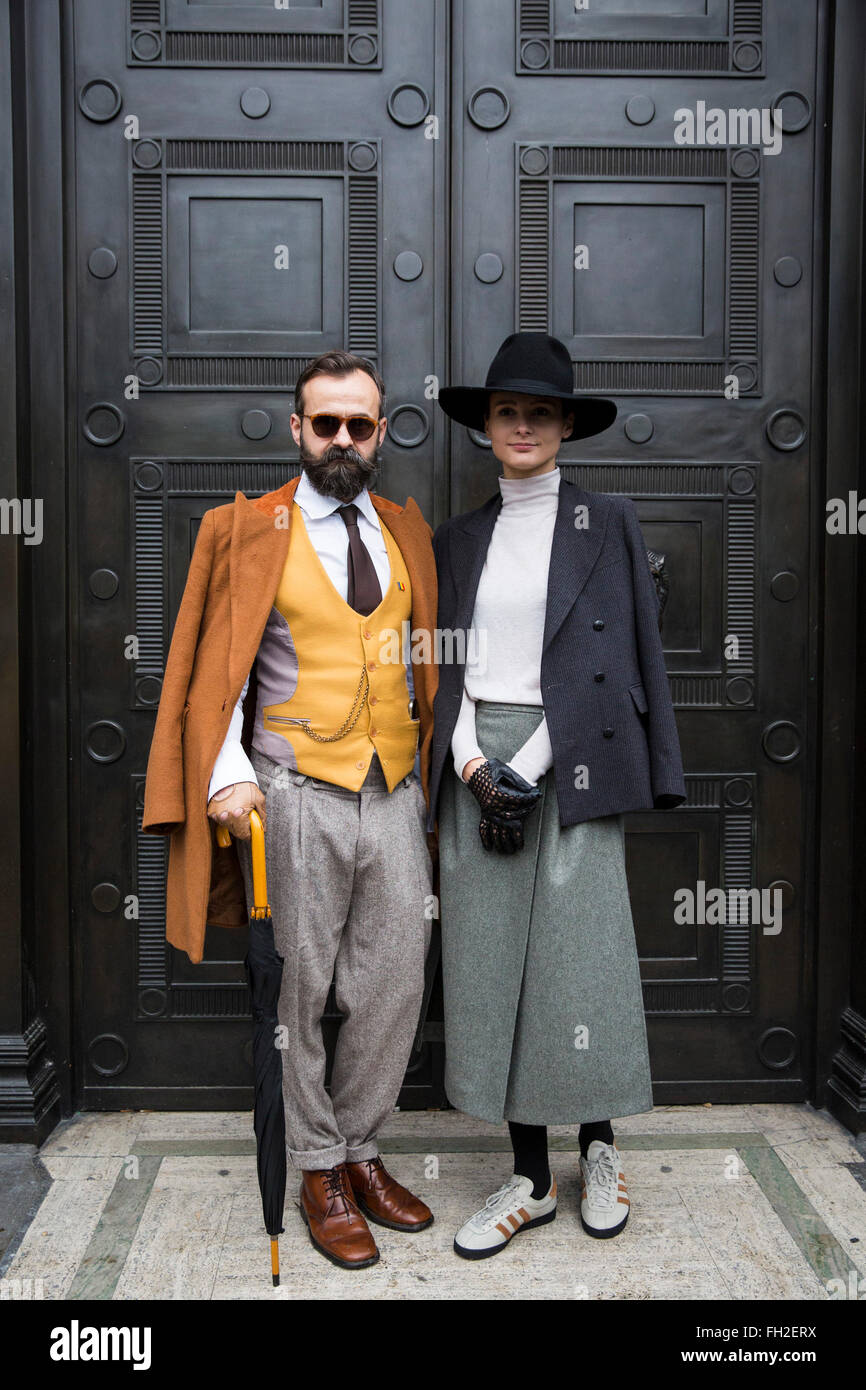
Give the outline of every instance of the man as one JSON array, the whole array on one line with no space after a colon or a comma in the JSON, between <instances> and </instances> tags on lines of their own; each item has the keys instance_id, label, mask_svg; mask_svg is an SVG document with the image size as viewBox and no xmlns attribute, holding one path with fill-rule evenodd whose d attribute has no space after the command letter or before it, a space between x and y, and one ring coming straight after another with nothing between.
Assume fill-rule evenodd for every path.
<instances>
[{"instance_id":1,"label":"man","mask_svg":"<svg viewBox=\"0 0 866 1390\"><path fill-rule=\"evenodd\" d=\"M265 825L268 887L277 951L286 958L277 1016L284 1032L283 1087L289 1159L302 1172L301 1211L316 1249L343 1268L374 1264L380 1256L365 1216L396 1231L419 1231L433 1222L429 1208L388 1175L378 1155L377 1131L395 1103L410 1053L422 997L424 960L430 937L431 868L426 827L435 665L388 659L406 626L430 632L435 624L436 580L430 530L413 498L403 508L369 491L386 425L383 380L366 360L338 350L318 357L298 378L291 426L303 467L302 475L252 503L238 492L233 503L209 510L202 519L171 644L147 772L143 830L172 834L167 897L167 939L201 961L205 924L242 925L253 897L248 812L256 807ZM325 1055L320 1023L333 976L341 1021L329 1096L324 1087ZM229 850L214 845L219 822L236 836Z\"/></svg>"}]
</instances>

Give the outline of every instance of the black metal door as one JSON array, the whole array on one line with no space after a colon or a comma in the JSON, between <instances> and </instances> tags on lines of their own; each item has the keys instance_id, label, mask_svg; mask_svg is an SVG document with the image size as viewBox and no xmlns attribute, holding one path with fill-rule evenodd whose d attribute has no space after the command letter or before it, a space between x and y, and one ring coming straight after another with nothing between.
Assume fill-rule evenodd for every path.
<instances>
[{"instance_id":1,"label":"black metal door","mask_svg":"<svg viewBox=\"0 0 866 1390\"><path fill-rule=\"evenodd\" d=\"M614 396L620 409L615 426L599 438L565 446L560 458L564 476L592 490L634 497L648 546L665 553L672 581L662 634L687 771L688 799L681 811L627 817L629 880L641 958L656 1100L802 1098L811 1004L804 989L806 872L812 756L807 699L810 492L818 459L810 433L813 227L820 226L814 150L823 43L813 0L695 0L673 6L648 0L517 0L463 0L455 15L455 243L452 345L455 380L480 383L498 343L515 328L553 332L572 347L577 389ZM458 427L452 441L452 512L475 506L496 490L497 467L479 438ZM753 923L730 891L777 888L782 920ZM724 922L700 898L719 888L725 895ZM741 114L781 109L780 122Z\"/></svg>"},{"instance_id":2,"label":"black metal door","mask_svg":"<svg viewBox=\"0 0 866 1390\"><path fill-rule=\"evenodd\" d=\"M811 429L815 136L823 121L817 0L791 7L782 0L589 0L333 0L276 6L272 0L76 0L68 13L76 339L71 378L76 427L73 643L79 852L75 887L78 1048L84 1106L206 1108L250 1103L243 933L209 928L205 960L197 967L164 943L165 843L138 831L146 761L167 647L199 519L214 504L278 487L298 466L288 424L293 380L316 352L340 342L377 360L388 384L389 435L379 490L399 500L413 494L431 522L476 505L496 489L496 470L482 440L446 430L433 398L436 380L481 380L497 343L515 327L549 329L573 346L578 388L616 396L621 412L610 434L563 451L563 473L590 488L635 496L649 545L666 552L672 585L663 632L688 773L689 800L682 812L629 817L629 862L658 1100L800 1098L811 1003L804 982L811 747L807 698L809 498L815 464ZM678 925L673 894L698 884L725 889L780 886L786 905L780 933L743 923ZM731 144L676 143L676 111L782 108L783 146L775 155L749 134ZM440 1044L429 1042L402 1095L403 1104L441 1104Z\"/></svg>"},{"instance_id":3,"label":"black metal door","mask_svg":"<svg viewBox=\"0 0 866 1390\"><path fill-rule=\"evenodd\" d=\"M326 347L345 346L375 359L387 383L390 426L378 490L397 499L411 494L432 518L443 427L426 386L444 348L445 165L436 125L445 89L445 10L429 0L320 0L277 6L272 1L77 0L72 10L74 75L78 451L77 667L72 685L79 691L79 1040L85 1106L247 1104L251 1077L244 968L247 932L209 928L204 962L196 966L164 941L166 841L140 832L144 774L167 647L200 517L211 505L276 489L298 469L289 426L292 384L305 365ZM404 1102L434 1099L436 1047L428 1046L407 1080Z\"/></svg>"}]
</instances>

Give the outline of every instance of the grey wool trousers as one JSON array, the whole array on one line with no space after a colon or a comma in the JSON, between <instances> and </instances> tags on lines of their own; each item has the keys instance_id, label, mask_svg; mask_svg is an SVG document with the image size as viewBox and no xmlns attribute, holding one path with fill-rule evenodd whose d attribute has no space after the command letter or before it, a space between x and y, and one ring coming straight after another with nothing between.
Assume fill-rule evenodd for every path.
<instances>
[{"instance_id":1,"label":"grey wool trousers","mask_svg":"<svg viewBox=\"0 0 866 1390\"><path fill-rule=\"evenodd\" d=\"M250 757L266 802L266 874L277 951L285 957L278 1013L281 1033L287 1153L294 1168L312 1170L374 1157L378 1152L377 1132L395 1104L410 1055L423 994L425 958L430 939L433 912L431 863L426 840L426 806L419 782L410 774L389 794L377 755L359 793L283 768L254 748ZM329 1095L325 1087L326 1058L321 1023L332 979L341 1015ZM237 841L248 904L252 904L251 842Z\"/></svg>"}]
</instances>

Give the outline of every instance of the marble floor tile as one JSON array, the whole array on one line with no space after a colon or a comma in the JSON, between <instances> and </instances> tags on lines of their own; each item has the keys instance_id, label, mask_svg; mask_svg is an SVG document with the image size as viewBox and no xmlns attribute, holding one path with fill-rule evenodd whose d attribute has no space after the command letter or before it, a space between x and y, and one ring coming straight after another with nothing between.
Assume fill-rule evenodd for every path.
<instances>
[{"instance_id":1,"label":"marble floor tile","mask_svg":"<svg viewBox=\"0 0 866 1390\"><path fill-rule=\"evenodd\" d=\"M44 1148L39 1155L52 1179L69 1183L70 1200L74 1200L75 1184L97 1181L108 1181L113 1182L124 1160L123 1155L99 1153L65 1154L45 1153Z\"/></svg>"},{"instance_id":2,"label":"marble floor tile","mask_svg":"<svg viewBox=\"0 0 866 1390\"><path fill-rule=\"evenodd\" d=\"M791 1170L812 1206L832 1232L853 1267L866 1277L866 1193L845 1166L821 1166L814 1169L798 1166ZM787 1162L784 1153L780 1151L782 1161Z\"/></svg>"},{"instance_id":3,"label":"marble floor tile","mask_svg":"<svg viewBox=\"0 0 866 1390\"><path fill-rule=\"evenodd\" d=\"M136 1137L141 1140L156 1139L189 1140L197 1138L246 1137L253 1134L253 1111L228 1111L224 1112L146 1112L142 1114L140 1126Z\"/></svg>"},{"instance_id":4,"label":"marble floor tile","mask_svg":"<svg viewBox=\"0 0 866 1390\"><path fill-rule=\"evenodd\" d=\"M681 1183L679 1191L700 1235L735 1299L782 1299L827 1298L826 1289L757 1183L750 1178L727 1186L722 1194L717 1184Z\"/></svg>"},{"instance_id":5,"label":"marble floor tile","mask_svg":"<svg viewBox=\"0 0 866 1390\"><path fill-rule=\"evenodd\" d=\"M191 1300L210 1299L225 1237L232 1201L231 1194L203 1190L199 1201L191 1200L188 1190L156 1182L153 1188L113 1294L115 1300L154 1298L166 1300Z\"/></svg>"},{"instance_id":6,"label":"marble floor tile","mask_svg":"<svg viewBox=\"0 0 866 1390\"><path fill-rule=\"evenodd\" d=\"M862 1157L853 1143L850 1135L846 1138L833 1134L786 1140L774 1140L773 1146L793 1171L800 1168L834 1167L841 1164L863 1162Z\"/></svg>"},{"instance_id":7,"label":"marble floor tile","mask_svg":"<svg viewBox=\"0 0 866 1390\"><path fill-rule=\"evenodd\" d=\"M124 1154L128 1152L142 1121L142 1112L124 1112L103 1113L83 1112L60 1122L39 1150L40 1157L46 1158L50 1155L97 1154Z\"/></svg>"},{"instance_id":8,"label":"marble floor tile","mask_svg":"<svg viewBox=\"0 0 866 1390\"><path fill-rule=\"evenodd\" d=\"M96 1229L105 1204L114 1186L116 1175L109 1166L105 1177L92 1180L56 1180L45 1196L6 1273L8 1279L42 1279L44 1299L66 1299ZM113 1162L118 1170L122 1161L117 1157Z\"/></svg>"}]
</instances>

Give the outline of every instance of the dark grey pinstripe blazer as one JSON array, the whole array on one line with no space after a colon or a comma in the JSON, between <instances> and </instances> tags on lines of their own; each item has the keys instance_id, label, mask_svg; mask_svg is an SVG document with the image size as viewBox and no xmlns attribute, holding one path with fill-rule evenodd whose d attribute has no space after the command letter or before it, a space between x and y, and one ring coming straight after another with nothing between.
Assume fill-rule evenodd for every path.
<instances>
[{"instance_id":1,"label":"dark grey pinstripe blazer","mask_svg":"<svg viewBox=\"0 0 866 1390\"><path fill-rule=\"evenodd\" d=\"M553 774L562 826L624 811L673 807L686 799L681 755L658 624L658 600L634 504L630 498L586 491L561 478L551 553L541 668L541 692L554 758ZM439 590L438 629L469 632L479 582L491 536L502 502L499 492L478 509L445 521L433 535ZM434 828L441 782L462 698L465 664L456 660L439 666L439 685L434 704L429 827ZM587 507L588 523L585 528L575 525L578 507Z\"/></svg>"}]
</instances>

